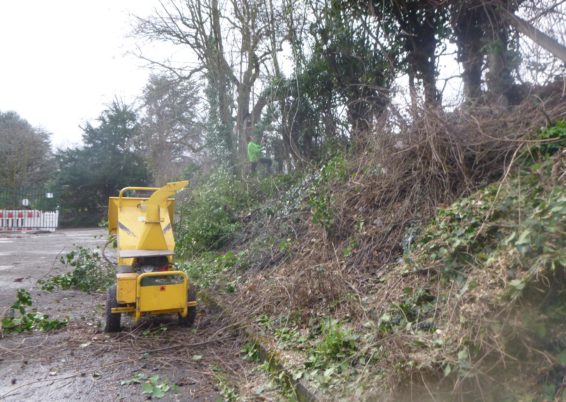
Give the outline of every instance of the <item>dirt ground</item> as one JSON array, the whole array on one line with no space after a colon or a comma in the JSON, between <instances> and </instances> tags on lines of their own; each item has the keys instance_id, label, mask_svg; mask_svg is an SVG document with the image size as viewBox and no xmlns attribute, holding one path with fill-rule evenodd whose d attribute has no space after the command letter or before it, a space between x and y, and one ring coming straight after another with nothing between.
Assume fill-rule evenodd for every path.
<instances>
[{"instance_id":1,"label":"dirt ground","mask_svg":"<svg viewBox=\"0 0 566 402\"><path fill-rule=\"evenodd\" d=\"M33 299L33 308L54 318L69 320L67 328L49 333L33 332L3 336L0 340L0 400L31 401L87 400L92 401L112 400L133 401L148 399L143 393L142 384L131 381L136 378L158 376L157 384L167 383L171 388L162 401L205 401L226 399L220 394L236 384L240 391L257 386L258 382L266 381L254 365L239 358L243 341L234 330L235 326L224 318L221 312L212 311L200 303L194 328L180 328L173 319L143 320L134 326L129 319L123 319L124 330L118 334L106 334L102 332L105 294L88 294L74 290L47 292L41 291L36 284L38 279L61 272L65 269L58 257L71 250L75 244L90 247L102 247L104 243L104 230L84 230L64 230L46 234L0 234L0 311L3 315L15 300L16 290L21 287L29 290ZM273 399L263 396L251 399Z\"/></svg>"}]
</instances>

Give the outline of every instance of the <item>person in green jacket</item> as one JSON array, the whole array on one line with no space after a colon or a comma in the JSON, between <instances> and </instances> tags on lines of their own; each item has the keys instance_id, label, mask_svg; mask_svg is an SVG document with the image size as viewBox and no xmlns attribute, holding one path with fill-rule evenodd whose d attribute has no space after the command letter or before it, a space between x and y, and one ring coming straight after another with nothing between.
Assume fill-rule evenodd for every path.
<instances>
[{"instance_id":1,"label":"person in green jacket","mask_svg":"<svg viewBox=\"0 0 566 402\"><path fill-rule=\"evenodd\" d=\"M260 163L264 164L268 173L271 173L272 160L269 158L262 157L262 149L261 145L254 141L252 137L248 135L248 144L247 149L248 153L248 157L250 164L252 174L256 174L257 164Z\"/></svg>"}]
</instances>

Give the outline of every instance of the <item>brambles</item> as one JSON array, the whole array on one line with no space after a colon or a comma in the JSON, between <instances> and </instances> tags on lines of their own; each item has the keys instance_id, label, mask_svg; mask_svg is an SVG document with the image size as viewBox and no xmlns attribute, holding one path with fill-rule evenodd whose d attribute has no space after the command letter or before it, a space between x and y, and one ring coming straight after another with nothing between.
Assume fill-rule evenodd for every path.
<instances>
[{"instance_id":1,"label":"brambles","mask_svg":"<svg viewBox=\"0 0 566 402\"><path fill-rule=\"evenodd\" d=\"M311 210L311 217L325 217L322 211L329 209L326 222L349 236L339 236L328 232L322 223L312 225L294 246L292 261L270 272L271 281L254 283L252 297L241 296L240 302L263 306L260 324L274 341L279 353L288 355L293 375L334 396L360 392L376 378L381 378L380 392L395 395L408 383L418 388L421 377L442 379L431 392L452 392L456 397L463 392L476 392L478 385L498 395L523 395L526 390L513 384L513 379L536 381L540 386L530 387L529 392L541 396L560 391L560 368L563 360L564 292L566 261L566 194L565 189L566 151L548 148L561 140L531 144L530 154L520 142L499 144L506 155L527 155L530 159L515 158L515 164L502 171L503 163L488 173L453 164L447 153L443 162L414 147L408 150L430 166L429 170L409 169L411 159L402 153L391 156L400 166L386 165L371 187L367 177L331 185L332 193L310 193L310 207L316 200L318 211ZM330 318L321 325L307 324L305 314L299 322L284 322L273 317L304 310ZM430 138L438 152L445 152L451 144L441 143L449 137ZM554 127L539 133L540 138L561 138ZM350 335L338 318L354 324ZM487 164L491 149L476 157ZM533 366L539 374L533 376ZM322 228L328 237L321 236Z\"/></svg>"},{"instance_id":2,"label":"brambles","mask_svg":"<svg viewBox=\"0 0 566 402\"><path fill-rule=\"evenodd\" d=\"M255 324L263 328L270 345L291 364L292 378L304 380L326 396L337 399L353 395L362 400L372 386L378 395L398 396L403 387L429 387L433 397L478 394L478 386L499 401L512 394L521 400L527 389L513 383L536 384L527 390L537 396L561 392L564 351L564 325L566 202L566 150L554 147L566 133L564 123L539 132L534 140L526 131L523 115L507 116L503 122L486 115L477 118L458 112L446 117L433 111L412 125L415 132L402 132L392 138L378 132L375 142L362 157L333 165L306 176L301 185L292 189L288 209L273 201L253 210L239 210L241 229L224 248L224 256L238 256L238 262L227 269L216 256L197 270L206 276L213 272L230 273L221 288L233 293L222 297L242 317L252 308L259 316ZM253 247L263 243L272 256L259 263ZM249 261L251 269L238 271L241 259ZM253 359L252 347L242 353ZM285 259L272 258L283 252Z\"/></svg>"},{"instance_id":3,"label":"brambles","mask_svg":"<svg viewBox=\"0 0 566 402\"><path fill-rule=\"evenodd\" d=\"M543 399L551 392L561 392L559 379L554 374L562 367L563 349L560 333L564 332L564 299L566 260L566 197L563 163L566 155L555 150L550 157L546 151L526 164L523 160L505 180L488 186L439 210L434 220L427 226L404 262L391 269L385 280L386 284L373 300L387 292L388 300L378 305L380 333L388 353L387 363L398 367L407 378L418 374L442 376L456 384L455 393L478 386L498 395L520 397L526 392ZM539 385L528 388L517 387L517 379L533 379L533 369L541 373L535 376ZM559 165L563 174L555 174Z\"/></svg>"}]
</instances>

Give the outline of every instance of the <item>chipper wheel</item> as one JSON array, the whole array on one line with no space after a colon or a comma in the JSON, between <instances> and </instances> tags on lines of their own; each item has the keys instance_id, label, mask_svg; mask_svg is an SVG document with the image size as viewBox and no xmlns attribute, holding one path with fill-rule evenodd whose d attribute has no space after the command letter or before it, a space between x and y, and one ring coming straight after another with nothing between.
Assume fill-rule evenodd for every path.
<instances>
[{"instance_id":1,"label":"chipper wheel","mask_svg":"<svg viewBox=\"0 0 566 402\"><path fill-rule=\"evenodd\" d=\"M179 325L185 327L189 327L193 325L196 315L196 306L188 307L187 317L182 317L179 313ZM187 293L187 301L189 302L196 301L196 291L194 286L190 286Z\"/></svg>"},{"instance_id":2,"label":"chipper wheel","mask_svg":"<svg viewBox=\"0 0 566 402\"><path fill-rule=\"evenodd\" d=\"M116 307L120 307L116 299L116 284L107 289L106 314L106 324L104 330L106 332L116 332L120 331L121 313L112 313L112 308Z\"/></svg>"}]
</instances>

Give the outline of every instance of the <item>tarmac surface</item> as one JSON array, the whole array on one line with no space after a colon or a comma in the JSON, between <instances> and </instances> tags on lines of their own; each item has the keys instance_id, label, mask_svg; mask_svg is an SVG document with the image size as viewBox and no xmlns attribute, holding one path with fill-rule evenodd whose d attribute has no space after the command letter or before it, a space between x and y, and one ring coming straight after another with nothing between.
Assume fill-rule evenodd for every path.
<instances>
[{"instance_id":1,"label":"tarmac surface","mask_svg":"<svg viewBox=\"0 0 566 402\"><path fill-rule=\"evenodd\" d=\"M98 228L94 229L75 229L59 230L55 232L34 233L0 232L0 311L12 304L15 298L17 288L33 289L38 280L48 275L56 269L60 269L62 265L59 259L73 249L75 245L93 248L104 247L106 230Z\"/></svg>"},{"instance_id":2,"label":"tarmac surface","mask_svg":"<svg viewBox=\"0 0 566 402\"><path fill-rule=\"evenodd\" d=\"M168 387L163 401L211 401L222 400L218 386L228 381L233 384L244 384L254 367L239 358L242 341L226 318L202 304L197 307L197 316L193 328L179 327L176 317L148 318L134 324L128 316L122 316L122 331L114 334L103 333L106 292L93 293L58 289L48 292L40 289L37 280L61 274L70 270L59 259L78 245L93 248L103 247L106 241L106 234L104 229L57 230L53 233L0 233L0 319L11 314L10 307L15 300L17 288L25 288L31 293L33 304L29 309L48 314L50 319L65 319L68 323L63 329L46 332L36 330L20 333L4 333L0 326L0 401L140 401L147 400L149 395L143 393L145 384L153 377L156 385ZM107 255L112 259L112 250L107 250Z\"/></svg>"}]
</instances>

